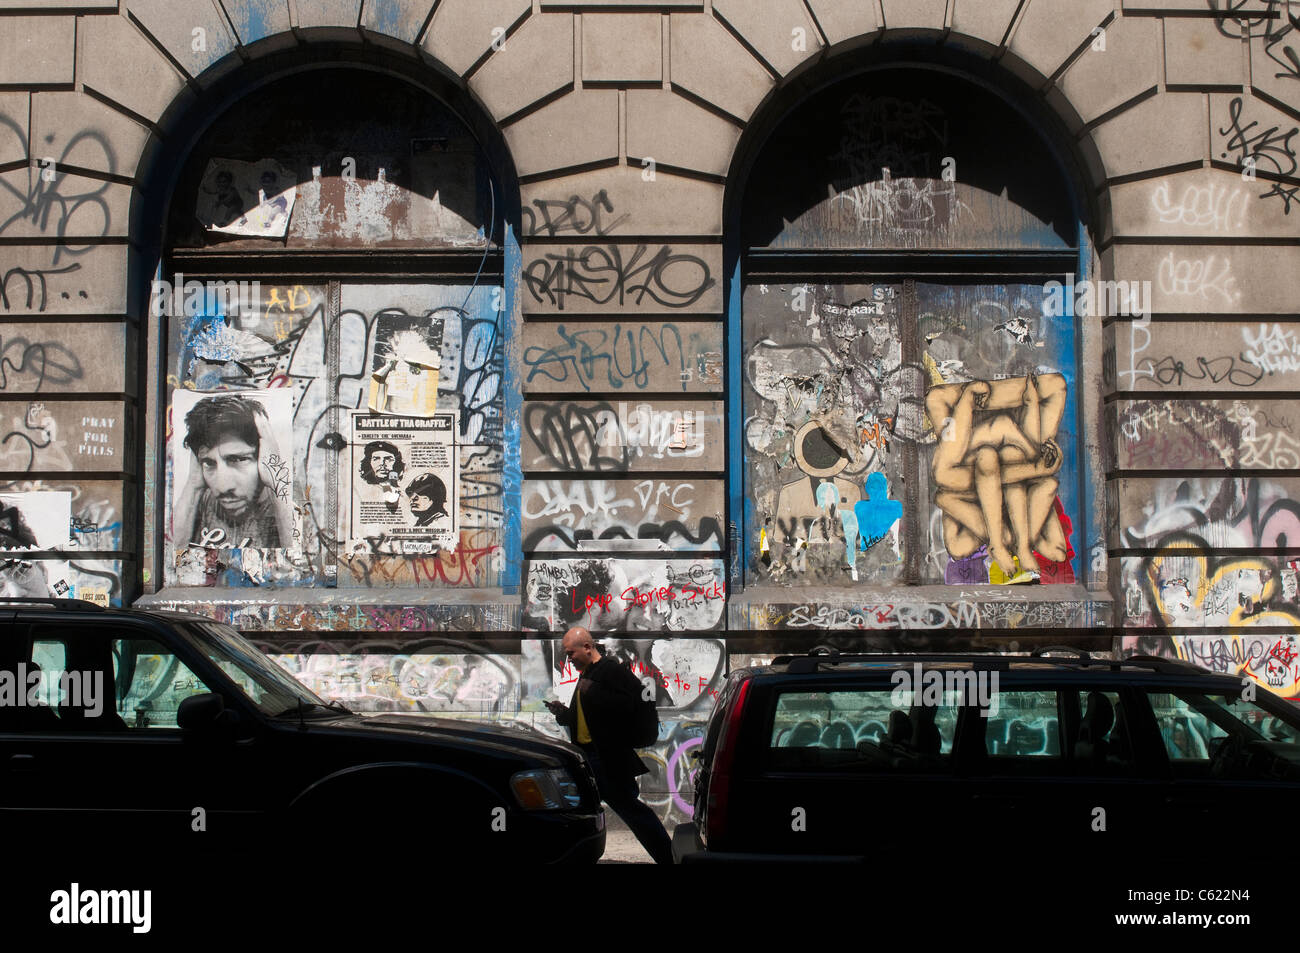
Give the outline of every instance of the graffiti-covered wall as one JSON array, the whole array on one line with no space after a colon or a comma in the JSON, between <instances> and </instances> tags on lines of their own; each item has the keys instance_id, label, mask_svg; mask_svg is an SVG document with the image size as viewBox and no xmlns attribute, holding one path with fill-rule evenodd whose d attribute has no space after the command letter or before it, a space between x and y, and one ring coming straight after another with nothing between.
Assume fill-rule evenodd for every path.
<instances>
[{"instance_id":1,"label":"graffiti-covered wall","mask_svg":"<svg viewBox=\"0 0 1300 953\"><path fill-rule=\"evenodd\" d=\"M736 649L748 633L782 630L796 651L830 638L838 647L941 647L1037 630L1132 628L1113 647L1165 654L1293 687L1288 636L1300 622L1300 434L1293 393L1300 378L1297 25L1281 0L860 3L847 0L729 0L591 4L525 0L50 2L0 11L0 592L199 610L282 648L301 632L416 641L452 631L473 647L493 631L525 632L539 647L575 623L609 638ZM492 664L447 663L422 699L483 700L539 649L508 648ZM320 658L474 655L393 647L372 652L285 649L306 676ZM487 714L516 717L539 695L519 688Z\"/></svg>"}]
</instances>

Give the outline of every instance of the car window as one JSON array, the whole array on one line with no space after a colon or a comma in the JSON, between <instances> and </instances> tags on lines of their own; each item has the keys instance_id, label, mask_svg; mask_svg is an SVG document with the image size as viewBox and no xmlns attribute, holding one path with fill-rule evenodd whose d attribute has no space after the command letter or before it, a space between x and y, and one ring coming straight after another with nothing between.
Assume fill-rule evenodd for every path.
<instances>
[{"instance_id":1,"label":"car window","mask_svg":"<svg viewBox=\"0 0 1300 953\"><path fill-rule=\"evenodd\" d=\"M210 689L162 643L118 626L100 630L49 623L34 626L30 656L24 663L28 676L39 682L22 714L22 730L62 732L147 730L157 728L176 728L176 714L181 700Z\"/></svg>"},{"instance_id":2,"label":"car window","mask_svg":"<svg viewBox=\"0 0 1300 953\"><path fill-rule=\"evenodd\" d=\"M1117 690L1093 689L1078 692L1078 703L1081 722L1075 734L1074 759L1076 773L1109 776L1131 774L1137 770L1138 764L1132 739L1129 713L1123 697Z\"/></svg>"},{"instance_id":3,"label":"car window","mask_svg":"<svg viewBox=\"0 0 1300 953\"><path fill-rule=\"evenodd\" d=\"M181 661L171 650L155 640L143 639L114 639L113 644L114 682L117 687L117 710L128 729L176 728L179 704L188 697L209 692L210 688Z\"/></svg>"},{"instance_id":4,"label":"car window","mask_svg":"<svg viewBox=\"0 0 1300 953\"><path fill-rule=\"evenodd\" d=\"M1017 759L1022 758L1061 759L1061 751L1057 692L1048 690L1029 691L1000 691L992 708L985 733L987 751L991 759Z\"/></svg>"},{"instance_id":5,"label":"car window","mask_svg":"<svg viewBox=\"0 0 1300 953\"><path fill-rule=\"evenodd\" d=\"M1300 778L1300 717L1283 717L1234 692L1220 694L1180 690L1172 692L1150 692L1149 697L1166 753L1175 774L1190 777L1213 777L1223 779L1259 779Z\"/></svg>"},{"instance_id":6,"label":"car window","mask_svg":"<svg viewBox=\"0 0 1300 953\"><path fill-rule=\"evenodd\" d=\"M1192 706L1187 700L1170 693L1151 693L1149 697L1166 753L1171 761L1198 761L1208 763L1217 743L1228 736L1228 731L1213 722L1203 711Z\"/></svg>"},{"instance_id":7,"label":"car window","mask_svg":"<svg viewBox=\"0 0 1300 953\"><path fill-rule=\"evenodd\" d=\"M788 691L778 694L769 743L769 765L776 769L809 769L830 768L913 773L943 771L949 769L960 700L955 693L946 693L939 704L925 704L919 693L881 689L852 689L828 692Z\"/></svg>"}]
</instances>

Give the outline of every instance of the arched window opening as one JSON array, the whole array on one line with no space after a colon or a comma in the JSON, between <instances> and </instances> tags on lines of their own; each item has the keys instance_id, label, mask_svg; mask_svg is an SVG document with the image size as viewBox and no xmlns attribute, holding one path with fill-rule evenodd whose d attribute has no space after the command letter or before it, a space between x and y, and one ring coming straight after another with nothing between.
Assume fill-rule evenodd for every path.
<instances>
[{"instance_id":1,"label":"arched window opening","mask_svg":"<svg viewBox=\"0 0 1300 953\"><path fill-rule=\"evenodd\" d=\"M450 109L415 86L374 71L322 67L274 81L243 97L208 128L186 159L168 214L162 273L154 288L153 308L166 327L166 491L163 503L164 586L487 587L499 585L503 564L503 207L501 188L469 129ZM268 628L260 618L242 627Z\"/></svg>"},{"instance_id":2,"label":"arched window opening","mask_svg":"<svg viewBox=\"0 0 1300 953\"><path fill-rule=\"evenodd\" d=\"M1078 269L1078 212L1052 154L1034 129L998 97L945 71L891 68L863 73L826 88L785 117L762 147L747 183L744 199L740 363L746 584L796 587L1069 583L1079 574L1081 489L1075 317L1067 284ZM834 625L828 618L799 624Z\"/></svg>"}]
</instances>

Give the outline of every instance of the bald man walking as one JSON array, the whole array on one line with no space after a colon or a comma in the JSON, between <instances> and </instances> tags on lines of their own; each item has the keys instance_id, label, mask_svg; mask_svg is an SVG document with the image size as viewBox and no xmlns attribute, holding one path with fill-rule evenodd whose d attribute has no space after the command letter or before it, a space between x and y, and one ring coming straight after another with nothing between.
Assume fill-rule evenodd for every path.
<instances>
[{"instance_id":1,"label":"bald man walking","mask_svg":"<svg viewBox=\"0 0 1300 953\"><path fill-rule=\"evenodd\" d=\"M562 646L566 656L580 674L570 707L554 701L545 703L561 725L568 729L572 741L582 747L592 767L602 799L621 817L656 863L673 864L671 840L656 814L640 800L636 777L648 771L629 741L635 710L643 690L640 680L626 667L614 660L601 657L587 628L573 627L564 634Z\"/></svg>"}]
</instances>

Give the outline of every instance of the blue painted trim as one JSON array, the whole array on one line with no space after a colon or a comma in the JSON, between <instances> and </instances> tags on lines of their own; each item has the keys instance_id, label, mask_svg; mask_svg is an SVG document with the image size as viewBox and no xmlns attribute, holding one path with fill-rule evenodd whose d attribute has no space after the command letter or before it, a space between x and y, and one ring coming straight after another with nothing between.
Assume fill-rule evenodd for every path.
<instances>
[{"instance_id":1,"label":"blue painted trim","mask_svg":"<svg viewBox=\"0 0 1300 953\"><path fill-rule=\"evenodd\" d=\"M1092 565L1092 549L1094 540L1105 540L1104 530L1098 518L1102 510L1095 493L1096 482L1089 470L1091 456L1087 451L1085 421L1083 402L1076 397L1076 426L1078 430L1081 455L1078 478L1080 506L1080 545L1075 547L1079 565L1076 569L1076 578L1089 585L1095 580ZM1080 214L1076 239L1078 247L1078 280L1089 278L1090 258L1086 222ZM1082 328L1076 320L1075 327L1078 382L1083 380L1082 353ZM1102 441L1106 439L1106 421L1102 419L1096 422L1097 431ZM1105 448L1099 445L1098 452L1104 456ZM1098 466L1104 468L1104 460L1098 460ZM1073 315L1073 299L1068 304Z\"/></svg>"},{"instance_id":2,"label":"blue painted trim","mask_svg":"<svg viewBox=\"0 0 1300 953\"><path fill-rule=\"evenodd\" d=\"M518 239L511 225L506 223L504 242L504 294L502 318L504 349L502 390L504 394L503 407L503 425L504 461L502 481L502 512L504 563L501 584L504 594L517 594L522 574L522 516L521 422L523 414L521 354L522 350L521 287L522 255Z\"/></svg>"},{"instance_id":3,"label":"blue painted trim","mask_svg":"<svg viewBox=\"0 0 1300 953\"><path fill-rule=\"evenodd\" d=\"M731 273L727 276L726 385L726 413L728 422L726 463L729 525L736 524L737 532L733 535L728 531L729 561L736 571L729 574L729 586L743 585L745 561L748 552L747 531L750 514L745 499L745 484L746 466L743 437L744 425L742 354L742 312L741 257L733 236L730 249L724 250L724 259L735 261Z\"/></svg>"}]
</instances>

